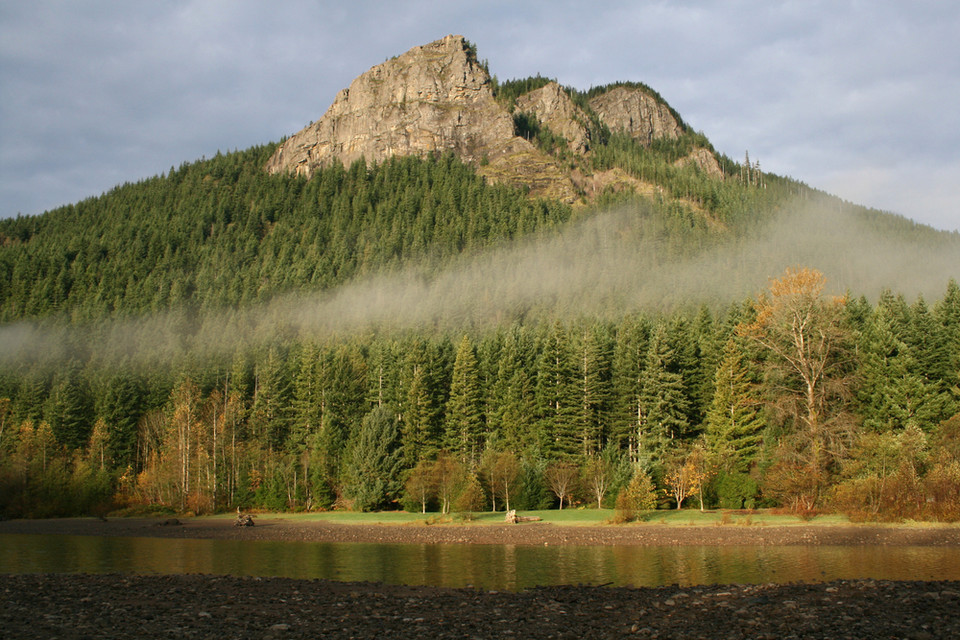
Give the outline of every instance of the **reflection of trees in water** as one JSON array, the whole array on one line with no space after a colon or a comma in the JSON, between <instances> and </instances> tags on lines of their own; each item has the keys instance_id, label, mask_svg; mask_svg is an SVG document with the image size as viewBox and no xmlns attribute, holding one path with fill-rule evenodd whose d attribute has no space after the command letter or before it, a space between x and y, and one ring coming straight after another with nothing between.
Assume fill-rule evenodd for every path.
<instances>
[{"instance_id":1,"label":"reflection of trees in water","mask_svg":"<svg viewBox=\"0 0 960 640\"><path fill-rule=\"evenodd\" d=\"M610 584L620 586L650 587L674 584L681 585L812 582L861 578L897 580L960 579L956 549L936 547L870 546L575 546L331 543L32 535L0 535L0 572L179 573L264 576L458 587L472 586L483 589L516 590L551 584Z\"/></svg>"}]
</instances>

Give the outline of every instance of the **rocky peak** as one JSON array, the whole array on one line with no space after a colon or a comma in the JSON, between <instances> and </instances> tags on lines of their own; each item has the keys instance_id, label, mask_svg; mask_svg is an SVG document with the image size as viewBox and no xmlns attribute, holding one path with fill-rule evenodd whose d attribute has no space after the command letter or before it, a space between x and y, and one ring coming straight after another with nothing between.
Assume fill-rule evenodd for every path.
<instances>
[{"instance_id":1,"label":"rocky peak","mask_svg":"<svg viewBox=\"0 0 960 640\"><path fill-rule=\"evenodd\" d=\"M589 135L585 124L587 116L570 98L568 94L555 82L551 82L544 86L519 97L516 102L516 110L534 115L539 122L547 126L552 132L561 136L567 140L569 148L574 152L580 154L587 152L589 145Z\"/></svg>"},{"instance_id":2,"label":"rocky peak","mask_svg":"<svg viewBox=\"0 0 960 640\"><path fill-rule=\"evenodd\" d=\"M308 176L317 168L338 160L347 166L362 156L368 161L379 162L392 155L420 155L451 148L468 161L477 161L490 138L510 138L513 134L513 121L494 103L488 75L474 60L462 36L448 36L426 45L415 47L404 54L374 67L354 80L348 88L341 90L323 117L290 138L277 151L267 166L270 172L291 171Z\"/></svg>"},{"instance_id":3,"label":"rocky peak","mask_svg":"<svg viewBox=\"0 0 960 640\"><path fill-rule=\"evenodd\" d=\"M561 160L515 134L514 117L506 107L495 99L489 74L477 61L471 46L462 36L452 35L414 48L363 73L337 95L323 117L281 143L265 168L272 173L289 172L308 177L316 170L338 161L347 167L361 157L378 164L395 155L425 156L449 150L476 168L488 181L527 188L531 194L573 203L591 191L583 186L588 182L590 141L586 123L596 116L613 130L622 129L646 145L658 138L678 138L685 129L665 103L649 91L635 86L619 86L591 100L589 117L555 81L517 98L514 108L533 117L567 140L574 157ZM686 160L711 173L710 159L699 155Z\"/></svg>"},{"instance_id":4,"label":"rocky peak","mask_svg":"<svg viewBox=\"0 0 960 640\"><path fill-rule=\"evenodd\" d=\"M667 105L648 92L639 87L618 86L592 99L589 103L600 119L613 131L622 130L643 144L649 145L655 139L661 138L676 139L685 131Z\"/></svg>"},{"instance_id":5,"label":"rocky peak","mask_svg":"<svg viewBox=\"0 0 960 640\"><path fill-rule=\"evenodd\" d=\"M374 67L354 80L348 88L340 91L324 116L282 143L268 163L267 170L274 173L284 171L309 176L319 167L338 161L347 166L362 156L369 162L380 162L393 155L424 155L451 150L463 160L473 164L492 180L531 186L539 194L569 200L575 198L573 185L553 164L552 160L524 139L515 136L513 118L493 97L489 75L477 62L463 36L453 35L416 48ZM545 180L529 182L531 168L549 177ZM525 168L514 167L521 161Z\"/></svg>"}]
</instances>

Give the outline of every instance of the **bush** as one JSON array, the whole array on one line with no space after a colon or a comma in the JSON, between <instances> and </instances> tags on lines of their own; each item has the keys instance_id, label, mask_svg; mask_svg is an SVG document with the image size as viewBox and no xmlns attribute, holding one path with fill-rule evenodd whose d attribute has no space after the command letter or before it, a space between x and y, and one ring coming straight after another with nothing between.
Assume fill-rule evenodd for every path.
<instances>
[{"instance_id":1,"label":"bush","mask_svg":"<svg viewBox=\"0 0 960 640\"><path fill-rule=\"evenodd\" d=\"M714 480L712 485L720 507L726 509L753 509L756 505L756 498L759 488L757 483L750 475L743 473L721 471Z\"/></svg>"},{"instance_id":2,"label":"bush","mask_svg":"<svg viewBox=\"0 0 960 640\"><path fill-rule=\"evenodd\" d=\"M620 490L617 495L614 522L623 523L635 521L640 517L641 512L655 509L657 504L657 493L654 485L649 475L643 469L637 469L628 485Z\"/></svg>"}]
</instances>

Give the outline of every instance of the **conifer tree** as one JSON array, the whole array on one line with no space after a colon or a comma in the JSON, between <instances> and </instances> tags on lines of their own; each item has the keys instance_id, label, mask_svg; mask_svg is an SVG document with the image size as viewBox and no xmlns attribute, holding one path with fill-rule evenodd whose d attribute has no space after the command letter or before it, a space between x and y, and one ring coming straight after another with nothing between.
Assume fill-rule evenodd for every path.
<instances>
[{"instance_id":1,"label":"conifer tree","mask_svg":"<svg viewBox=\"0 0 960 640\"><path fill-rule=\"evenodd\" d=\"M433 457L439 448L439 410L437 405L438 397L433 366L428 345L421 342L411 347L404 374L405 378L403 400L400 406L402 457L404 467L412 468L419 459Z\"/></svg>"},{"instance_id":2,"label":"conifer tree","mask_svg":"<svg viewBox=\"0 0 960 640\"><path fill-rule=\"evenodd\" d=\"M384 506L398 495L400 484L401 459L399 435L395 418L390 410L382 407L374 409L364 417L350 449L346 470L346 493L354 502L355 508L364 511L374 510Z\"/></svg>"},{"instance_id":3,"label":"conifer tree","mask_svg":"<svg viewBox=\"0 0 960 640\"><path fill-rule=\"evenodd\" d=\"M109 439L110 457L120 469L134 463L137 434L137 424L146 409L142 382L139 376L127 372L112 375L106 383L102 401L98 412L111 429L111 434Z\"/></svg>"},{"instance_id":4,"label":"conifer tree","mask_svg":"<svg viewBox=\"0 0 960 640\"><path fill-rule=\"evenodd\" d=\"M950 399L938 383L932 382L921 376L911 347L894 333L888 307L878 306L860 337L861 369L861 383L858 390L859 410L864 422L864 426L873 431L884 432L903 429L911 424L928 431L944 417Z\"/></svg>"},{"instance_id":5,"label":"conifer tree","mask_svg":"<svg viewBox=\"0 0 960 640\"><path fill-rule=\"evenodd\" d=\"M612 345L606 328L598 325L591 328L584 327L579 347L580 351L580 369L579 376L581 400L579 422L579 438L581 442L581 454L585 457L597 454L604 448L607 436L608 419L611 396L611 371Z\"/></svg>"},{"instance_id":6,"label":"conifer tree","mask_svg":"<svg viewBox=\"0 0 960 640\"><path fill-rule=\"evenodd\" d=\"M916 362L917 368L916 373L927 381L937 386L951 376L951 362L950 343L942 330L942 326L930 311L921 295L910 308L910 326L905 340L910 347Z\"/></svg>"},{"instance_id":7,"label":"conifer tree","mask_svg":"<svg viewBox=\"0 0 960 640\"><path fill-rule=\"evenodd\" d=\"M501 441L506 450L518 453L532 447L539 449L542 445L542 435L536 421L535 384L530 375L533 367L529 365L526 353L528 349L526 337L518 330L513 330L505 336L504 345L499 354L496 376L490 388L488 423L489 435Z\"/></svg>"},{"instance_id":8,"label":"conifer tree","mask_svg":"<svg viewBox=\"0 0 960 640\"><path fill-rule=\"evenodd\" d=\"M577 369L571 348L569 334L559 322L555 322L543 342L537 369L537 408L546 448L550 456L564 459L576 456L582 450L576 421L579 411L579 388L577 376Z\"/></svg>"},{"instance_id":9,"label":"conifer tree","mask_svg":"<svg viewBox=\"0 0 960 640\"><path fill-rule=\"evenodd\" d=\"M725 345L722 359L715 375L715 391L706 419L704 435L708 451L725 469L742 473L747 471L759 452L765 423L762 412L762 402L756 387L751 381L740 348L731 338Z\"/></svg>"},{"instance_id":10,"label":"conifer tree","mask_svg":"<svg viewBox=\"0 0 960 640\"><path fill-rule=\"evenodd\" d=\"M649 328L643 318L628 318L619 324L614 349L612 368L613 408L611 414L611 439L620 449L626 449L632 462L636 463L640 446L639 435L642 430L643 410L641 400L644 367L646 362L648 348Z\"/></svg>"},{"instance_id":11,"label":"conifer tree","mask_svg":"<svg viewBox=\"0 0 960 640\"><path fill-rule=\"evenodd\" d=\"M653 330L649 344L643 378L640 401L642 415L641 424L641 452L646 458L661 461L674 440L682 440L689 428L687 417L687 401L682 376L673 370L674 353L668 344L666 327L661 321Z\"/></svg>"},{"instance_id":12,"label":"conifer tree","mask_svg":"<svg viewBox=\"0 0 960 640\"><path fill-rule=\"evenodd\" d=\"M76 449L85 445L93 425L94 417L93 402L86 379L81 373L77 362L67 366L59 381L54 385L44 413L59 443L72 449Z\"/></svg>"},{"instance_id":13,"label":"conifer tree","mask_svg":"<svg viewBox=\"0 0 960 640\"><path fill-rule=\"evenodd\" d=\"M473 466L478 462L483 446L484 427L483 412L483 395L479 375L477 359L472 345L468 337L464 335L458 348L454 365L449 399L446 406L444 437L444 446L448 451L455 452L461 459Z\"/></svg>"}]
</instances>

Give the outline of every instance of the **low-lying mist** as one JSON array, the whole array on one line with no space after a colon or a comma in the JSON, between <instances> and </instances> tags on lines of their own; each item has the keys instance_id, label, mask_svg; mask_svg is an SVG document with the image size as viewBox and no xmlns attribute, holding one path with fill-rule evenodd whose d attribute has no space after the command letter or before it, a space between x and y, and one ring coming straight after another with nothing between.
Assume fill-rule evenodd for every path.
<instances>
[{"instance_id":1,"label":"low-lying mist","mask_svg":"<svg viewBox=\"0 0 960 640\"><path fill-rule=\"evenodd\" d=\"M809 266L824 272L833 293L847 292L873 300L885 288L913 299L919 294L932 301L942 296L949 278L960 277L960 236L911 227L908 222L877 224L877 217L828 197L796 202L760 228L732 241L721 232L698 242L671 242L645 206L626 206L569 223L561 233L536 237L455 261L439 271L419 265L394 273L371 276L324 293L285 295L259 307L194 317L183 311L133 321L115 321L93 327L47 328L25 322L0 328L0 362L8 364L37 359L51 361L68 358L77 348L102 362L152 362L188 352L198 357L228 353L243 345L252 345L278 337L333 337L375 331L449 331L478 330L522 319L584 318L614 319L630 312L661 313L705 304L717 308L755 295L789 266Z\"/></svg>"}]
</instances>

